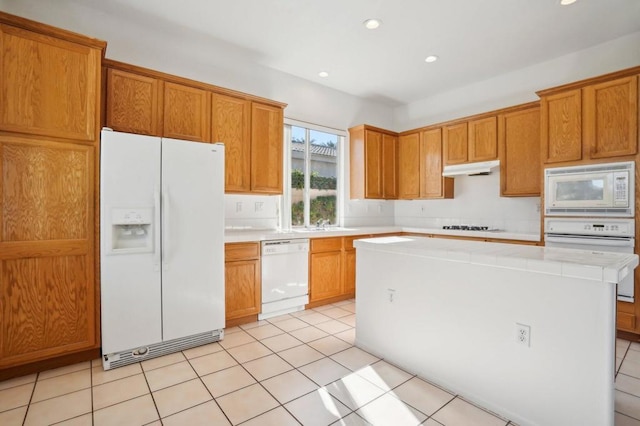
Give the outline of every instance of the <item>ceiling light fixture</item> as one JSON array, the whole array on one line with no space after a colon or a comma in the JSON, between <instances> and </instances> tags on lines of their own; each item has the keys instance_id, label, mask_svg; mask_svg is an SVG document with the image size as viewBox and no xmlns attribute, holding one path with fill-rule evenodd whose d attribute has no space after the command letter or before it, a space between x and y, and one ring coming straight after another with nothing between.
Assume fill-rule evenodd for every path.
<instances>
[{"instance_id":1,"label":"ceiling light fixture","mask_svg":"<svg viewBox=\"0 0 640 426\"><path fill-rule=\"evenodd\" d=\"M326 71L322 71L318 73L318 76L322 78L325 78L329 76L329 73Z\"/></svg>"},{"instance_id":2,"label":"ceiling light fixture","mask_svg":"<svg viewBox=\"0 0 640 426\"><path fill-rule=\"evenodd\" d=\"M430 55L426 57L425 60L428 63L432 63L438 60L438 56L434 55Z\"/></svg>"},{"instance_id":3,"label":"ceiling light fixture","mask_svg":"<svg viewBox=\"0 0 640 426\"><path fill-rule=\"evenodd\" d=\"M576 0L561 0L560 3L560 4L564 6L569 5L570 5L576 2Z\"/></svg>"},{"instance_id":4,"label":"ceiling light fixture","mask_svg":"<svg viewBox=\"0 0 640 426\"><path fill-rule=\"evenodd\" d=\"M366 28L371 30L379 28L382 23L380 20L376 19L368 19L364 21L363 24Z\"/></svg>"}]
</instances>

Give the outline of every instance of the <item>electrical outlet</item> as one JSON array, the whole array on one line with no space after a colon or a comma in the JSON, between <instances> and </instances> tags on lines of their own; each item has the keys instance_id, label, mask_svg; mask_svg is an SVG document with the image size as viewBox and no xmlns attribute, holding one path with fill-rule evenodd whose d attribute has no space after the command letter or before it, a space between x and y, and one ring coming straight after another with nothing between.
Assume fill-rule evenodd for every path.
<instances>
[{"instance_id":1,"label":"electrical outlet","mask_svg":"<svg viewBox=\"0 0 640 426\"><path fill-rule=\"evenodd\" d=\"M528 325L516 323L516 341L517 343L525 346L530 347L530 343L531 327Z\"/></svg>"},{"instance_id":2,"label":"electrical outlet","mask_svg":"<svg viewBox=\"0 0 640 426\"><path fill-rule=\"evenodd\" d=\"M255 202L255 212L259 212L263 210L263 202Z\"/></svg>"},{"instance_id":3,"label":"electrical outlet","mask_svg":"<svg viewBox=\"0 0 640 426\"><path fill-rule=\"evenodd\" d=\"M396 289L388 288L387 291L388 291L388 295L389 301L390 303L394 302L395 294Z\"/></svg>"},{"instance_id":4,"label":"electrical outlet","mask_svg":"<svg viewBox=\"0 0 640 426\"><path fill-rule=\"evenodd\" d=\"M242 202L236 202L236 212L238 213L242 211Z\"/></svg>"}]
</instances>

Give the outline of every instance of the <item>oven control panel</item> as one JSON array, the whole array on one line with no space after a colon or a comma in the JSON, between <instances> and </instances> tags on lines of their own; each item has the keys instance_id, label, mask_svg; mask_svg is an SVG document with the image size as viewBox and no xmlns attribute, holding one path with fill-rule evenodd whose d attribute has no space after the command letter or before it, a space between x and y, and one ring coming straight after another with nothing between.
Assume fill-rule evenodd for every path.
<instances>
[{"instance_id":1,"label":"oven control panel","mask_svg":"<svg viewBox=\"0 0 640 426\"><path fill-rule=\"evenodd\" d=\"M633 219L604 219L600 218L594 219L551 218L545 218L544 225L545 233L563 234L572 235L592 235L609 236L634 237L635 233L635 224Z\"/></svg>"}]
</instances>

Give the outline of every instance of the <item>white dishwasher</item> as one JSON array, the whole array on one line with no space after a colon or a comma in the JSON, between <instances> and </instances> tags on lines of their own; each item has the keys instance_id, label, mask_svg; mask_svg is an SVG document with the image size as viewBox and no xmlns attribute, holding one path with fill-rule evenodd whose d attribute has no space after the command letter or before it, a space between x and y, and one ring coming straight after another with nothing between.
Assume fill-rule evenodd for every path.
<instances>
[{"instance_id":1,"label":"white dishwasher","mask_svg":"<svg viewBox=\"0 0 640 426\"><path fill-rule=\"evenodd\" d=\"M309 275L308 263L309 249L309 239L291 239L287 240L277 240L265 241L261 243L262 301L261 313L257 317L261 320L288 313L303 310L309 299L308 279Z\"/></svg>"}]
</instances>

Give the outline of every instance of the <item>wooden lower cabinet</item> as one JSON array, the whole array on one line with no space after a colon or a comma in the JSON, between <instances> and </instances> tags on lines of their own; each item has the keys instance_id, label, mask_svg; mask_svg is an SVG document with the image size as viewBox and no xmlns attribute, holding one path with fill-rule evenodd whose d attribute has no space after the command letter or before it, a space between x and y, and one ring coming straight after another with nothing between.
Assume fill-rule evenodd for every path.
<instances>
[{"instance_id":1,"label":"wooden lower cabinet","mask_svg":"<svg viewBox=\"0 0 640 426\"><path fill-rule=\"evenodd\" d=\"M344 272L344 282L343 293L351 297L355 297L356 275L356 252L354 248L350 249L345 249L343 254Z\"/></svg>"},{"instance_id":2,"label":"wooden lower cabinet","mask_svg":"<svg viewBox=\"0 0 640 426\"><path fill-rule=\"evenodd\" d=\"M225 311L226 327L229 327L249 322L256 321L261 308L261 277L260 244L255 241L250 243L231 243L225 245Z\"/></svg>"}]
</instances>

